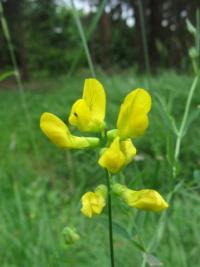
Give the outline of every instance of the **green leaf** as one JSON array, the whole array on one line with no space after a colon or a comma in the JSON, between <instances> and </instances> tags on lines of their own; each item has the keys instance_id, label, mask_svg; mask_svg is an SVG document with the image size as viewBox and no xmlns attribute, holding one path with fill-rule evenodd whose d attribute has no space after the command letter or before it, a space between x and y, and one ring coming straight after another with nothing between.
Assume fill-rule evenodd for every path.
<instances>
[{"instance_id":1,"label":"green leaf","mask_svg":"<svg viewBox=\"0 0 200 267\"><path fill-rule=\"evenodd\" d=\"M146 261L148 265L152 267L152 266L155 267L159 266L163 266L163 264L158 258L151 254L147 254L149 255L146 255Z\"/></svg>"},{"instance_id":2,"label":"green leaf","mask_svg":"<svg viewBox=\"0 0 200 267\"><path fill-rule=\"evenodd\" d=\"M137 230L135 226L133 224L131 231L131 235L132 237L136 235L137 235Z\"/></svg>"},{"instance_id":3,"label":"green leaf","mask_svg":"<svg viewBox=\"0 0 200 267\"><path fill-rule=\"evenodd\" d=\"M198 184L200 184L200 170L194 170L193 177L194 177L194 181Z\"/></svg>"},{"instance_id":4,"label":"green leaf","mask_svg":"<svg viewBox=\"0 0 200 267\"><path fill-rule=\"evenodd\" d=\"M113 228L113 232L119 236L129 241L137 247L140 251L145 252L146 252L146 250L141 242L135 239L139 239L137 235L133 240L133 235L128 232L124 227L117 222L114 221L112 224ZM103 226L107 227L108 223L108 219L104 217L101 217L99 221ZM136 233L136 229L134 229L134 236Z\"/></svg>"},{"instance_id":5,"label":"green leaf","mask_svg":"<svg viewBox=\"0 0 200 267\"><path fill-rule=\"evenodd\" d=\"M131 240L134 245L141 251L145 253L146 253L146 250L142 243L137 241L136 238L138 237L135 238Z\"/></svg>"},{"instance_id":6,"label":"green leaf","mask_svg":"<svg viewBox=\"0 0 200 267\"><path fill-rule=\"evenodd\" d=\"M15 76L15 71L9 71L5 72L1 74L0 75L0 81L2 81L6 79L11 76Z\"/></svg>"},{"instance_id":7,"label":"green leaf","mask_svg":"<svg viewBox=\"0 0 200 267\"><path fill-rule=\"evenodd\" d=\"M166 138L166 144L167 156L166 154L168 162L172 165L174 164L174 137L170 134L168 134Z\"/></svg>"},{"instance_id":8,"label":"green leaf","mask_svg":"<svg viewBox=\"0 0 200 267\"><path fill-rule=\"evenodd\" d=\"M194 201L197 201L195 202L200 203L200 199L199 196L198 196L195 194L191 194L191 192L188 193L185 189L185 191L182 191L181 193L184 197L185 199L189 199L189 198Z\"/></svg>"},{"instance_id":9,"label":"green leaf","mask_svg":"<svg viewBox=\"0 0 200 267\"><path fill-rule=\"evenodd\" d=\"M195 36L196 34L196 30L195 26L191 23L189 19L186 19L187 30L192 34Z\"/></svg>"},{"instance_id":10,"label":"green leaf","mask_svg":"<svg viewBox=\"0 0 200 267\"><path fill-rule=\"evenodd\" d=\"M200 114L200 109L196 109L192 111L191 111L188 117L187 122L184 129L183 136L186 135L187 131L190 130L190 125L198 119Z\"/></svg>"},{"instance_id":11,"label":"green leaf","mask_svg":"<svg viewBox=\"0 0 200 267\"><path fill-rule=\"evenodd\" d=\"M145 248L144 248L143 244L140 244L142 243L136 240L137 236L133 240L132 236L123 226L116 222L113 222L113 229L114 233L115 233L124 238L132 242L140 251L145 252L146 252ZM136 233L136 229L134 228L135 232L134 230L134 236Z\"/></svg>"},{"instance_id":12,"label":"green leaf","mask_svg":"<svg viewBox=\"0 0 200 267\"><path fill-rule=\"evenodd\" d=\"M169 107L168 109L167 104L164 100L159 94L155 94L155 95L158 100L157 104L158 106L160 116L162 117L163 121L166 125L166 127L171 129L173 133L175 133L177 136L178 131L174 117L170 114Z\"/></svg>"},{"instance_id":13,"label":"green leaf","mask_svg":"<svg viewBox=\"0 0 200 267\"><path fill-rule=\"evenodd\" d=\"M114 233L115 233L124 238L128 240L131 240L131 236L130 234L123 226L116 222L113 222L113 229Z\"/></svg>"},{"instance_id":14,"label":"green leaf","mask_svg":"<svg viewBox=\"0 0 200 267\"><path fill-rule=\"evenodd\" d=\"M106 4L106 0L103 0L99 6L99 7L92 20L91 24L87 30L86 33L86 38L87 42L89 42L92 36L96 29L98 23L104 10L104 8ZM70 77L74 71L80 60L83 53L83 47L82 45L76 56L74 59L74 60L68 74Z\"/></svg>"},{"instance_id":15,"label":"green leaf","mask_svg":"<svg viewBox=\"0 0 200 267\"><path fill-rule=\"evenodd\" d=\"M112 225L113 229L113 232L126 239L130 241L131 240L131 236L129 232L121 225L118 223L114 221L113 221ZM107 227L108 223L108 219L104 217L105 218L101 218L100 221L101 224Z\"/></svg>"}]
</instances>

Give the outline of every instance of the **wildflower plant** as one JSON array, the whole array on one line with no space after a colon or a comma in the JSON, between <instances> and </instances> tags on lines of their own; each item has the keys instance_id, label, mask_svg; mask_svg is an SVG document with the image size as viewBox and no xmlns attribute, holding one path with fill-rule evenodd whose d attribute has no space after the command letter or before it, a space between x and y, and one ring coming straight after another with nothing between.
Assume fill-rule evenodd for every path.
<instances>
[{"instance_id":1,"label":"wildflower plant","mask_svg":"<svg viewBox=\"0 0 200 267\"><path fill-rule=\"evenodd\" d=\"M98 163L101 168L105 169L106 177L106 184L99 184L94 191L84 193L81 199L82 204L81 213L87 217L99 216L103 211L107 204L108 206L109 230L111 265L113 267L114 263L113 237L112 228L112 209L111 196L115 195L129 207L153 212L162 211L168 208L168 204L158 192L152 189L146 189L136 190L128 188L127 186L118 182L119 175L123 170L134 158L137 152L136 148L133 141L144 134L149 125L148 113L150 112L152 100L150 95L146 90L139 88L131 91L125 98L120 108L116 125L116 129L107 130L105 119L106 107L106 95L103 85L96 79L91 78L85 80L82 97L73 103L68 120L69 124L77 128L80 132L97 133L99 137L93 136L89 137L73 135L67 125L55 115L46 112L42 114L40 121L40 128L49 139L57 146L63 149L86 149L94 148L99 151L99 156Z\"/></svg>"}]
</instances>

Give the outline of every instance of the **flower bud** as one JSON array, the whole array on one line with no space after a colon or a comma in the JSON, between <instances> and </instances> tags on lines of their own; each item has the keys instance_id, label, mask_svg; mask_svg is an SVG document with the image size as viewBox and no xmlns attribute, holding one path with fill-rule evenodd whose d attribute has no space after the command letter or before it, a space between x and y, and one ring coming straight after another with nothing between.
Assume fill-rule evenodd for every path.
<instances>
[{"instance_id":1,"label":"flower bud","mask_svg":"<svg viewBox=\"0 0 200 267\"><path fill-rule=\"evenodd\" d=\"M66 226L63 230L62 233L64 240L65 244L69 245L74 243L80 239L80 237L78 233L77 232L75 227L70 227Z\"/></svg>"}]
</instances>

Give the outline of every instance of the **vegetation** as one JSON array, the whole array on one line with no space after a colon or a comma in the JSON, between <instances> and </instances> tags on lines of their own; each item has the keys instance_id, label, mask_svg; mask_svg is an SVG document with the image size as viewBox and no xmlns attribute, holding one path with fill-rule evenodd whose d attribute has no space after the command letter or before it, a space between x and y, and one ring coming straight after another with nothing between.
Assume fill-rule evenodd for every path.
<instances>
[{"instance_id":1,"label":"vegetation","mask_svg":"<svg viewBox=\"0 0 200 267\"><path fill-rule=\"evenodd\" d=\"M180 70L188 70L189 64L187 55L187 51L193 42L185 27L185 21L187 17L195 24L195 15L196 9L200 7L198 0L189 1L183 0L172 1L172 0L163 1L151 0L140 1L136 0L120 0L111 1L87 0L77 1L82 3L82 6L88 6L89 13L83 10L79 12L88 41L93 60L96 66L100 66L108 70L123 68L128 68L133 66L137 70L145 69L144 61L143 44L141 30L141 12L139 3L141 2L144 18L144 23L146 30L146 41L150 52L149 54L152 71L161 68L176 68ZM8 21L14 47L23 77L27 78L37 71L40 75L70 73L78 67L86 67L87 63L84 54L79 52L82 51L82 44L76 26L70 4L66 5L60 1L50 0L45 0L41 1L37 0L8 0L3 2L6 17ZM4 70L11 68L10 63L7 45L0 29L0 69ZM106 8L99 8L104 5Z\"/></svg>"},{"instance_id":2,"label":"vegetation","mask_svg":"<svg viewBox=\"0 0 200 267\"><path fill-rule=\"evenodd\" d=\"M106 127L110 129L115 128L120 105L125 96L134 88L146 88L152 96L153 104L150 114L150 125L144 137L134 140L138 154L125 170L124 175L119 175L117 181L137 190L145 188L151 188L160 192L171 206L163 213L148 213L128 207L113 194L112 199L115 260L116 267L129 266L170 266L184 267L197 266L199 262L199 216L200 162L199 156L200 146L198 129L200 109L199 105L200 27L200 11L195 12L199 4L198 1L159 1L153 0L139 1L82 1L83 5L89 4L89 12L78 11L72 0L70 6L55 0L48 1L28 0L7 0L0 3L0 86L0 127L1 131L0 146L0 227L1 232L0 245L0 261L2 267L32 266L36 267L67 266L71 267L110 266L107 206L102 214L91 219L85 218L81 213L81 197L85 192L94 190L99 183L106 183L105 173L97 163L100 154L94 150L59 150L46 139L39 128L40 115L46 111L55 114L68 124L68 115L72 105L82 93L82 87L85 78L96 76L105 88L107 95ZM80 134L73 128L73 133Z\"/></svg>"},{"instance_id":3,"label":"vegetation","mask_svg":"<svg viewBox=\"0 0 200 267\"><path fill-rule=\"evenodd\" d=\"M104 180L104 173L95 163L98 157L94 152L71 151L63 152L55 147L43 136L38 127L40 114L46 110L54 113L66 121L66 115L69 111L72 103L82 91L82 78L89 75L80 75L69 78L50 79L25 84L26 91L25 95L32 123L31 130L34 134L37 150L37 155L31 147L29 132L16 87L12 85L13 90L8 90L4 85L0 93L1 117L0 121L2 131L0 143L1 151L1 199L0 204L1 245L2 249L0 254L2 266L109 266L109 253L105 245L108 241L106 225L106 217L90 219L83 218L80 213L80 198L82 193L96 185L97 181ZM154 238L155 232L159 229L158 238L155 242L150 252L157 256L164 266L194 266L198 264L199 239L198 231L199 211L199 142L197 138L199 131L197 124L199 90L192 104L191 123L184 138L181 153L181 163L178 175L179 184L168 212L165 224L158 228L162 221L160 214L148 214L131 210L127 214L124 206L116 210L114 221L120 220L135 240L141 237L146 248ZM165 196L170 190L173 182L169 160L174 143L174 138L166 114L172 114L178 121L182 113L188 89L192 81L190 76L178 75L173 72L164 72L152 79L153 109L150 120L151 124L146 136L138 140L140 149L137 158L126 171L126 181L129 186L132 180L134 188L149 187L160 190ZM116 119L120 101L129 89L144 85L145 76L136 77L132 71L121 75L114 75L110 77L102 73L98 75L108 92L109 105L107 109L109 114L108 125ZM117 266L122 266L125 259L127 266L141 266L142 257L136 246L126 241L126 234L117 224L114 228L116 254L120 256L116 258ZM67 225L75 225L81 237L80 241L71 246L64 245L62 230ZM114 209L120 204L115 198Z\"/></svg>"}]
</instances>

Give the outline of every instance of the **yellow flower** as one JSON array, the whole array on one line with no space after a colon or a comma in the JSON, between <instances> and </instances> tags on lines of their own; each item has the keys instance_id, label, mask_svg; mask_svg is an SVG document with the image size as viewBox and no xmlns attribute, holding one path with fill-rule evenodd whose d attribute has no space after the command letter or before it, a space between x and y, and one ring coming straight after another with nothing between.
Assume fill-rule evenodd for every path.
<instances>
[{"instance_id":1,"label":"yellow flower","mask_svg":"<svg viewBox=\"0 0 200 267\"><path fill-rule=\"evenodd\" d=\"M128 206L149 211L161 211L169 207L168 203L164 200L162 196L156 191L151 189L145 189L137 191L133 190L130 189L123 185L119 184L115 184L113 187L113 191L117 194L121 196L123 200L127 203Z\"/></svg>"},{"instance_id":2,"label":"yellow flower","mask_svg":"<svg viewBox=\"0 0 200 267\"><path fill-rule=\"evenodd\" d=\"M150 111L151 107L151 97L148 92L141 88L138 88L129 93L125 98L123 103L122 103L118 117L117 123L118 135L119 135L121 139L132 138L138 137L138 136L142 135L148 126L149 123L148 118L148 112Z\"/></svg>"},{"instance_id":3,"label":"yellow flower","mask_svg":"<svg viewBox=\"0 0 200 267\"><path fill-rule=\"evenodd\" d=\"M101 167L106 168L109 172L114 173L115 173L119 172L121 168L127 165L133 158L136 154L136 149L132 143L130 139L128 139L124 141L120 141L120 137L116 137L112 143L111 143L110 147L106 148L102 155L100 157L98 162Z\"/></svg>"},{"instance_id":4,"label":"yellow flower","mask_svg":"<svg viewBox=\"0 0 200 267\"><path fill-rule=\"evenodd\" d=\"M100 139L96 138L84 137L73 136L70 132L66 124L56 116L53 114L45 112L46 113L43 113L40 119L40 127L41 129L48 138L57 146L61 148L68 149L74 149L85 148L98 145Z\"/></svg>"},{"instance_id":5,"label":"yellow flower","mask_svg":"<svg viewBox=\"0 0 200 267\"><path fill-rule=\"evenodd\" d=\"M72 125L77 127L80 131L87 132L96 132L103 131L101 130L105 127L105 123L104 120L105 116L106 98L104 89L102 85L98 80L94 79L90 78L92 79L86 79L85 81L82 98L77 100L73 105L71 111L69 118L69 123Z\"/></svg>"},{"instance_id":6,"label":"yellow flower","mask_svg":"<svg viewBox=\"0 0 200 267\"><path fill-rule=\"evenodd\" d=\"M106 205L107 187L105 185L101 185L96 188L95 192L88 192L83 195L81 199L82 203L82 206L81 211L85 216L90 218L94 215L99 215L102 211L105 205Z\"/></svg>"}]
</instances>

